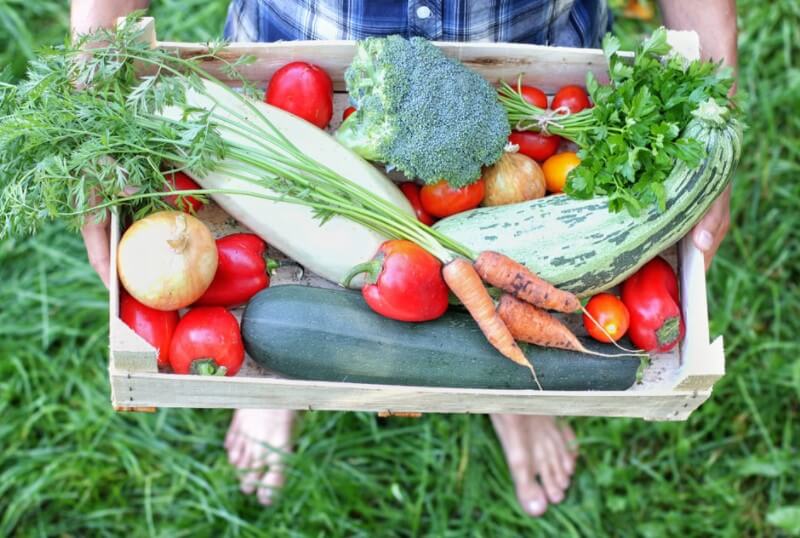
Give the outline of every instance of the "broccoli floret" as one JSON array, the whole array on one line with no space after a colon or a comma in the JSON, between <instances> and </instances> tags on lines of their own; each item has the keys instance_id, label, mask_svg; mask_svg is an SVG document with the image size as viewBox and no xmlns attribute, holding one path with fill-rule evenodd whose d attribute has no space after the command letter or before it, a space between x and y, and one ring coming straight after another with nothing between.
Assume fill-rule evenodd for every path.
<instances>
[{"instance_id":1,"label":"broccoli floret","mask_svg":"<svg viewBox=\"0 0 800 538\"><path fill-rule=\"evenodd\" d=\"M494 164L500 157L509 135L509 123L504 109L498 101L496 91L486 80L457 61L445 57L439 49L423 38L415 37L408 40L396 35L383 38L368 38L358 43L355 57L345 74L348 92L357 109L336 131L337 140L367 159L383 162L402 171L406 175L432 184L444 179L456 187L465 186L479 179L482 166Z\"/></svg>"}]
</instances>

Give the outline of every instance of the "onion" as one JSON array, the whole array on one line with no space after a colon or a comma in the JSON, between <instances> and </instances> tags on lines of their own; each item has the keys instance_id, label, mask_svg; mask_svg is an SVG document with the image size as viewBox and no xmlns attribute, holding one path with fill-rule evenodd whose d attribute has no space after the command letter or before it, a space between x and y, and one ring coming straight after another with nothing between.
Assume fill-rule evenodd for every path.
<instances>
[{"instance_id":1,"label":"onion","mask_svg":"<svg viewBox=\"0 0 800 538\"><path fill-rule=\"evenodd\" d=\"M118 272L121 283L130 295L145 305L158 310L170 311L186 307L198 300L210 285L216 273L218 257L215 241L209 229L196 217L179 211L160 211L135 222L123 235L118 248Z\"/></svg>"},{"instance_id":2,"label":"onion","mask_svg":"<svg viewBox=\"0 0 800 538\"><path fill-rule=\"evenodd\" d=\"M545 180L543 172L536 161L515 151L517 146L512 146L512 151L506 151L498 162L484 171L485 194L482 205L493 206L511 204L539 198L545 196Z\"/></svg>"}]
</instances>

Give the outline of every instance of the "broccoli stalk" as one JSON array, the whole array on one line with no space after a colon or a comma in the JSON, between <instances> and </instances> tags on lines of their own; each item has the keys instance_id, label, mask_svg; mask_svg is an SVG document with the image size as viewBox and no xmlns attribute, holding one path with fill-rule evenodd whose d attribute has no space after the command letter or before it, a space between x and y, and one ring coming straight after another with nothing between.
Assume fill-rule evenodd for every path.
<instances>
[{"instance_id":1,"label":"broccoli stalk","mask_svg":"<svg viewBox=\"0 0 800 538\"><path fill-rule=\"evenodd\" d=\"M398 35L382 38L369 38L358 43L355 57L345 74L348 91L357 111L345 120L335 134L339 141L366 159L386 163L398 169L410 178L419 178L429 184L444 179L456 188L476 182L481 176L481 167L495 163L501 156L509 134L509 124L505 110L499 103L496 91L487 81L458 62L445 57L438 48L422 38L404 39Z\"/></svg>"}]
</instances>

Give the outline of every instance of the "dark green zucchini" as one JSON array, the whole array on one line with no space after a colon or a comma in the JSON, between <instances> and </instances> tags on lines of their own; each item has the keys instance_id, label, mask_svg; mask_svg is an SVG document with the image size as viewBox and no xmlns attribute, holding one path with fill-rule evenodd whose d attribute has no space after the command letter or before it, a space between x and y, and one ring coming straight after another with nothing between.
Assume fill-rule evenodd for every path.
<instances>
[{"instance_id":1,"label":"dark green zucchini","mask_svg":"<svg viewBox=\"0 0 800 538\"><path fill-rule=\"evenodd\" d=\"M407 323L390 320L374 313L365 304L359 292L285 285L266 289L252 299L245 310L241 325L244 344L249 355L263 367L290 378L329 381L420 386L505 389L537 389L529 370L513 363L501 355L489 344L468 314L450 311L440 319L424 323ZM524 351L534 365L544 390L625 390L633 384L640 361L636 358L602 358L574 352L528 346ZM587 347L613 353L613 347L586 341Z\"/></svg>"}]
</instances>

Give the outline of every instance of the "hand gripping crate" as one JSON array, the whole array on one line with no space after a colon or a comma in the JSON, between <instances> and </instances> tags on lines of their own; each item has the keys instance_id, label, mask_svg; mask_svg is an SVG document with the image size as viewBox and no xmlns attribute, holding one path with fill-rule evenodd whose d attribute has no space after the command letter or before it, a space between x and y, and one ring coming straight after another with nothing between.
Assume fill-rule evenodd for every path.
<instances>
[{"instance_id":1,"label":"hand gripping crate","mask_svg":"<svg viewBox=\"0 0 800 538\"><path fill-rule=\"evenodd\" d=\"M650 420L683 420L711 395L713 384L725 373L722 337L710 343L703 256L686 237L663 255L677 266L686 334L682 344L670 353L654 356L641 381L625 391L555 391L440 388L330 382L287 379L261 369L248 357L242 370L235 377L193 376L158 373L155 350L119 319L119 285L116 268L116 252L120 234L120 221L112 215L110 317L110 353L109 370L113 406L120 410L141 410L159 407L217 408L284 408L314 410L363 410L388 414L429 412L452 413L517 413L546 415L638 417ZM521 73L525 84L532 84L551 94L565 84L584 84L587 71L592 71L602 82L606 65L602 50L558 48L519 44L437 43L448 56L454 57L489 80L515 81ZM309 61L321 66L332 76L336 93L333 128L347 102L342 76L354 53L353 41L300 41L269 44L231 44L222 52L229 61L243 55L254 55L257 61L240 69L243 75L255 82L265 83L278 68L291 61ZM152 19L144 18L141 23L152 45L176 52L187 58L207 52L204 44L157 42ZM244 230L212 203L198 214L218 236ZM315 286L331 285L319 278L287 266L274 276L272 285L299 283ZM674 46L687 56L698 56L697 35L683 32L669 36ZM226 75L214 61L205 61L204 68L224 80Z\"/></svg>"}]
</instances>

